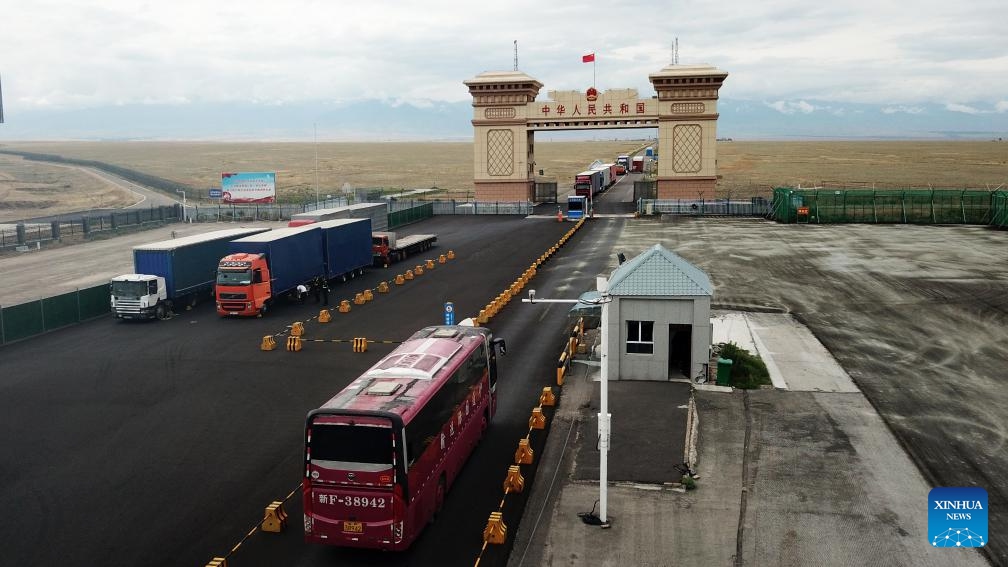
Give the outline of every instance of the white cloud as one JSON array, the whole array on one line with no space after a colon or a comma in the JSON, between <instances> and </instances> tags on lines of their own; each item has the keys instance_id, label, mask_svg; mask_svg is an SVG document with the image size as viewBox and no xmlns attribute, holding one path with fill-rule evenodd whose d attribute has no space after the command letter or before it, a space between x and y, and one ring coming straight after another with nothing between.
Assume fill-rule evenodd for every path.
<instances>
[{"instance_id":1,"label":"white cloud","mask_svg":"<svg viewBox=\"0 0 1008 567\"><path fill-rule=\"evenodd\" d=\"M968 105L956 103L947 103L945 106L946 110L953 112L958 112L968 114L981 114L987 112Z\"/></svg>"},{"instance_id":2,"label":"white cloud","mask_svg":"<svg viewBox=\"0 0 1008 567\"><path fill-rule=\"evenodd\" d=\"M995 105L995 111L999 113L1003 113L1008 112L1008 100L1000 100Z\"/></svg>"},{"instance_id":3,"label":"white cloud","mask_svg":"<svg viewBox=\"0 0 1008 567\"><path fill-rule=\"evenodd\" d=\"M769 107L774 109L783 114L794 114L798 112L805 114L810 114L816 110L815 106L803 100L797 102L780 100L770 103L764 103Z\"/></svg>"},{"instance_id":4,"label":"white cloud","mask_svg":"<svg viewBox=\"0 0 1008 567\"><path fill-rule=\"evenodd\" d=\"M880 110L885 114L889 114L904 113L914 115L924 113L924 108L917 106L897 105L884 107Z\"/></svg>"}]
</instances>

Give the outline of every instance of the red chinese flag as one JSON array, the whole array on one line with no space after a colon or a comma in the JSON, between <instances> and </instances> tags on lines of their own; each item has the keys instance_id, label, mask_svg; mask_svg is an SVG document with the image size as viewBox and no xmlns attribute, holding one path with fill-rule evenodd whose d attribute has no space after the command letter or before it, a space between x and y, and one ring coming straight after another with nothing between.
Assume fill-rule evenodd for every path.
<instances>
[{"instance_id":1,"label":"red chinese flag","mask_svg":"<svg viewBox=\"0 0 1008 567\"><path fill-rule=\"evenodd\" d=\"M583 55L582 60L583 63L594 62L595 60L595 54L593 53L589 53L591 54Z\"/></svg>"}]
</instances>

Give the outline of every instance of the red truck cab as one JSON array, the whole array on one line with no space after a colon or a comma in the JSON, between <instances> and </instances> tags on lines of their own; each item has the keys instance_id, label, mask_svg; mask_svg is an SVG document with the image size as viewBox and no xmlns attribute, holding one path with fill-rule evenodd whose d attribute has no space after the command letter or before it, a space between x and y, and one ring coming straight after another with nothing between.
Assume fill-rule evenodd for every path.
<instances>
[{"instance_id":1,"label":"red truck cab","mask_svg":"<svg viewBox=\"0 0 1008 567\"><path fill-rule=\"evenodd\" d=\"M272 297L269 267L263 254L235 253L223 257L219 262L216 287L216 302L218 314L222 316L255 316L265 312Z\"/></svg>"}]
</instances>

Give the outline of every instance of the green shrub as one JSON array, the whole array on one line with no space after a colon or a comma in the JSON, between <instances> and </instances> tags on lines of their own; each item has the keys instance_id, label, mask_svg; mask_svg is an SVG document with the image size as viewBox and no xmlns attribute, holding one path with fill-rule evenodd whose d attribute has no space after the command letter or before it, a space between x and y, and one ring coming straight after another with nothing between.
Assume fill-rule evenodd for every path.
<instances>
[{"instance_id":1,"label":"green shrub","mask_svg":"<svg viewBox=\"0 0 1008 567\"><path fill-rule=\"evenodd\" d=\"M730 376L730 385L735 388L746 389L756 389L762 385L772 384L765 364L759 356L755 355L733 343L719 343L719 357L733 360Z\"/></svg>"}]
</instances>

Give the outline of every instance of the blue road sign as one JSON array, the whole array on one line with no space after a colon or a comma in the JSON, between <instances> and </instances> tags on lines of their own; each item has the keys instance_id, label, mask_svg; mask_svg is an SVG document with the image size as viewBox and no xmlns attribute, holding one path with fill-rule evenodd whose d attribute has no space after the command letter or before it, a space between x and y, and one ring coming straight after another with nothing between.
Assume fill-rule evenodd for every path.
<instances>
[{"instance_id":1,"label":"blue road sign","mask_svg":"<svg viewBox=\"0 0 1008 567\"><path fill-rule=\"evenodd\" d=\"M222 189L216 188L209 188L209 199L221 199L223 195Z\"/></svg>"},{"instance_id":2,"label":"blue road sign","mask_svg":"<svg viewBox=\"0 0 1008 567\"><path fill-rule=\"evenodd\" d=\"M444 305L444 325L454 325L455 316L454 313L454 304L451 302L446 302Z\"/></svg>"}]
</instances>

